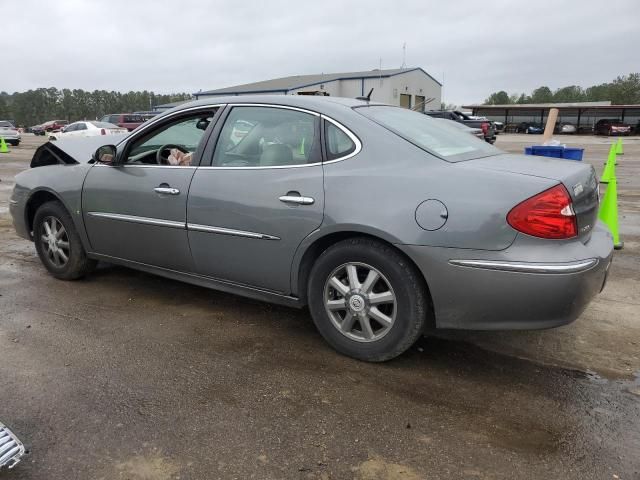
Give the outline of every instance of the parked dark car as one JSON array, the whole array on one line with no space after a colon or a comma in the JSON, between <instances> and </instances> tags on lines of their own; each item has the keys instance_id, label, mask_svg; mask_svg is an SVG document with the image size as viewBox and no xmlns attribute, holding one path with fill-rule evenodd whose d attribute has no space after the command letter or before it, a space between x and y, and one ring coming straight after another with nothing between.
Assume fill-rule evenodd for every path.
<instances>
[{"instance_id":1,"label":"parked dark car","mask_svg":"<svg viewBox=\"0 0 640 480\"><path fill-rule=\"evenodd\" d=\"M126 129L129 131L132 131L146 121L145 117L140 114L128 114L111 114L103 116L100 121L110 123Z\"/></svg>"},{"instance_id":2,"label":"parked dark car","mask_svg":"<svg viewBox=\"0 0 640 480\"><path fill-rule=\"evenodd\" d=\"M594 128L594 135L603 135L607 136L618 135L630 135L632 131L632 127L628 124L616 119L600 119L596 124Z\"/></svg>"},{"instance_id":3,"label":"parked dark car","mask_svg":"<svg viewBox=\"0 0 640 480\"><path fill-rule=\"evenodd\" d=\"M473 128L452 120L439 118L434 118L434 121L440 122L444 125L448 127L456 129L460 131L463 131L472 135L481 140L484 140L484 132L479 128Z\"/></svg>"},{"instance_id":4,"label":"parked dark car","mask_svg":"<svg viewBox=\"0 0 640 480\"><path fill-rule=\"evenodd\" d=\"M544 132L544 128L541 124L537 123L527 122L521 122L516 129L516 133L535 134L541 134Z\"/></svg>"},{"instance_id":5,"label":"parked dark car","mask_svg":"<svg viewBox=\"0 0 640 480\"><path fill-rule=\"evenodd\" d=\"M432 110L430 111L424 111L425 114L433 118L441 118L455 121L472 128L480 128L484 134L484 138L488 143L492 144L495 142L496 138L495 128L492 122L488 120L477 120L459 111Z\"/></svg>"},{"instance_id":6,"label":"parked dark car","mask_svg":"<svg viewBox=\"0 0 640 480\"><path fill-rule=\"evenodd\" d=\"M575 320L604 286L613 251L612 234L598 218L598 185L594 168L587 163L506 153L455 128L409 109L338 97L267 95L218 97L185 103L154 118L134 132L120 136L65 139L43 145L35 152L30 168L17 175L8 206L18 235L31 240L44 266L56 279L73 280L89 273L99 259L211 288L296 307L307 306L321 335L339 352L367 361L386 361L406 351L428 328L487 329L525 329L558 327ZM177 166L171 160L177 149L187 161Z\"/></svg>"}]
</instances>

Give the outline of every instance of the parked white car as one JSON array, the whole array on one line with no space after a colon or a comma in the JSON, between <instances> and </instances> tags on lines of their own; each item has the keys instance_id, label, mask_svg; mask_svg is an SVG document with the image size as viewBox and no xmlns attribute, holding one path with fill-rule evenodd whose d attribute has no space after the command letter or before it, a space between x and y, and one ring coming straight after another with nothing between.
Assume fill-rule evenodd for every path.
<instances>
[{"instance_id":1,"label":"parked white car","mask_svg":"<svg viewBox=\"0 0 640 480\"><path fill-rule=\"evenodd\" d=\"M60 138L75 137L82 137L108 135L128 133L127 129L110 123L97 121L80 121L69 124L58 132L52 133L49 134L49 140L56 140Z\"/></svg>"},{"instance_id":2,"label":"parked white car","mask_svg":"<svg viewBox=\"0 0 640 480\"><path fill-rule=\"evenodd\" d=\"M18 146L21 140L21 136L19 132L12 123L8 121L4 121L0 120L0 135L5 141L5 142L14 146Z\"/></svg>"}]
</instances>

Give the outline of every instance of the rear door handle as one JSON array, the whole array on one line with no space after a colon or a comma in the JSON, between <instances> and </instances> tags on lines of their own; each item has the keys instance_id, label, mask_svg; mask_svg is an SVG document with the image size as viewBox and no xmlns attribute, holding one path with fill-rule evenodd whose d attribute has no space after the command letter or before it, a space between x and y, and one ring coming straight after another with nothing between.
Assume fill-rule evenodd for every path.
<instances>
[{"instance_id":1,"label":"rear door handle","mask_svg":"<svg viewBox=\"0 0 640 480\"><path fill-rule=\"evenodd\" d=\"M305 205L310 205L314 204L315 200L311 197L307 197L296 195L286 195L278 197L280 201L285 203Z\"/></svg>"},{"instance_id":2,"label":"rear door handle","mask_svg":"<svg viewBox=\"0 0 640 480\"><path fill-rule=\"evenodd\" d=\"M176 188L166 187L158 187L154 188L155 192L160 194L177 195L180 193L180 190Z\"/></svg>"}]
</instances>

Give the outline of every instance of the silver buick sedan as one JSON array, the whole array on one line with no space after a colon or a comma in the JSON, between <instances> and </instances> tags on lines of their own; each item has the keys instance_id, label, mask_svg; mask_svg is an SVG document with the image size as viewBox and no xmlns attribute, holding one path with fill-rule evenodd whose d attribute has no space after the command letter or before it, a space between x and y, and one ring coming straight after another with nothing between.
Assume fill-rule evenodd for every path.
<instances>
[{"instance_id":1,"label":"silver buick sedan","mask_svg":"<svg viewBox=\"0 0 640 480\"><path fill-rule=\"evenodd\" d=\"M532 329L560 326L575 320L604 285L614 248L609 231L597 220L598 194L594 168L580 162L507 154L468 134L447 128L425 115L396 107L351 99L297 96L217 97L184 104L153 119L113 145L101 145L107 138L69 139L43 145L35 153L30 169L18 175L9 205L18 234L32 241L45 268L56 278L73 281L87 274L101 260L236 294L295 307L307 306L320 333L336 351L367 361L386 361L406 351L427 328L483 329Z\"/></svg>"}]
</instances>

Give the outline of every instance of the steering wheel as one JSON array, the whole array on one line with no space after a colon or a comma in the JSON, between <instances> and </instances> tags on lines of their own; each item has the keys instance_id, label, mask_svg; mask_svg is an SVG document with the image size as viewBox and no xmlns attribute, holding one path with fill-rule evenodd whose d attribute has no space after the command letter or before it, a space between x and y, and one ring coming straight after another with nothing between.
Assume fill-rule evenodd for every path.
<instances>
[{"instance_id":1,"label":"steering wheel","mask_svg":"<svg viewBox=\"0 0 640 480\"><path fill-rule=\"evenodd\" d=\"M167 154L167 157L163 156L163 152L167 151L168 152L172 149L175 148L184 153L189 153L189 151L183 147L179 145L175 144L165 144L158 149L156 153L156 163L159 165L167 165L168 162L167 159L170 153Z\"/></svg>"}]
</instances>

